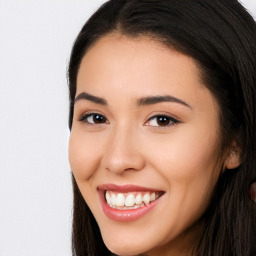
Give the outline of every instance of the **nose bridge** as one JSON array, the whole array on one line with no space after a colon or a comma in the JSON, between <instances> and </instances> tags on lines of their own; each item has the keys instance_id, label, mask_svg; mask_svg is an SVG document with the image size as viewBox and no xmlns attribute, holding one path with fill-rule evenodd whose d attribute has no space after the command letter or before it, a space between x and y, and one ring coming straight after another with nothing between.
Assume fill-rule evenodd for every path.
<instances>
[{"instance_id":1,"label":"nose bridge","mask_svg":"<svg viewBox=\"0 0 256 256\"><path fill-rule=\"evenodd\" d=\"M112 131L108 141L108 145L106 145L106 150L103 159L103 164L104 168L116 173L122 173L128 170L138 170L142 169L144 165L144 161L143 157L140 153L140 148L138 141L138 130L134 127L125 124L114 127Z\"/></svg>"}]
</instances>

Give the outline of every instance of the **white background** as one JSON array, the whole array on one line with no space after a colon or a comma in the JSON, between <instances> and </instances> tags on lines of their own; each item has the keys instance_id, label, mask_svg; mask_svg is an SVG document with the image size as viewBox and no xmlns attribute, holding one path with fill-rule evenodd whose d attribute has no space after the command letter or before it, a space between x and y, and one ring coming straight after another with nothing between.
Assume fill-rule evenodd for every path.
<instances>
[{"instance_id":1,"label":"white background","mask_svg":"<svg viewBox=\"0 0 256 256\"><path fill-rule=\"evenodd\" d=\"M84 23L88 18L104 0L61 0L57 1L49 0L0 0L0 256L71 256L71 228L72 200L71 177L67 154L68 136L68 92L66 76L66 70L73 41ZM256 18L256 0L242 0L244 4Z\"/></svg>"}]
</instances>

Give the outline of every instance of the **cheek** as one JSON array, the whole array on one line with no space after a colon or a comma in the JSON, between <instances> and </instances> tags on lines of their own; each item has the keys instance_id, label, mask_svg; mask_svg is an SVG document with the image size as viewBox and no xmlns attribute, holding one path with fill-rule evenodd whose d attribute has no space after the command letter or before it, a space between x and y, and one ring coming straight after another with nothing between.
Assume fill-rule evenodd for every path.
<instances>
[{"instance_id":1,"label":"cheek","mask_svg":"<svg viewBox=\"0 0 256 256\"><path fill-rule=\"evenodd\" d=\"M175 132L170 136L164 139L153 140L154 146L148 146L144 148L150 148L153 150L148 150L148 159L151 159L151 164L162 176L167 181L169 188L171 197L175 197L177 204L192 207L195 201L199 203L205 204L209 199L220 172L220 167L218 164L218 155L216 152L217 131L211 134L200 130L200 131L189 129L187 133L185 129L181 133Z\"/></svg>"},{"instance_id":2,"label":"cheek","mask_svg":"<svg viewBox=\"0 0 256 256\"><path fill-rule=\"evenodd\" d=\"M217 132L206 132L205 129L197 130L190 127L186 127L172 134L165 137L157 137L153 140L151 140L152 144L151 146L148 145L144 148L149 148L150 159L156 159L155 164L161 164L163 171L167 174L172 174L174 178L187 178L189 179L200 175L202 178L211 174L217 162L218 156L216 148L217 148Z\"/></svg>"},{"instance_id":3,"label":"cheek","mask_svg":"<svg viewBox=\"0 0 256 256\"><path fill-rule=\"evenodd\" d=\"M97 168L98 164L99 152L97 145L97 141L90 139L90 136L84 134L80 132L79 133L74 130L71 133L69 141L69 160L72 172L76 178L77 181L84 181L88 180L93 173Z\"/></svg>"},{"instance_id":4,"label":"cheek","mask_svg":"<svg viewBox=\"0 0 256 256\"><path fill-rule=\"evenodd\" d=\"M166 212L171 216L173 220L183 220L175 222L175 229L173 226L173 230L181 230L191 225L202 216L209 204L213 189L219 175L219 172L217 164L217 156L215 152L215 137L210 138L209 136L202 139L196 136L179 136L177 134L171 139L162 141L162 143L155 145L154 150L158 155L151 154L149 158L152 159L151 165L158 171L167 183L169 193L167 193L170 204L166 207ZM162 225L165 226L164 219Z\"/></svg>"}]
</instances>

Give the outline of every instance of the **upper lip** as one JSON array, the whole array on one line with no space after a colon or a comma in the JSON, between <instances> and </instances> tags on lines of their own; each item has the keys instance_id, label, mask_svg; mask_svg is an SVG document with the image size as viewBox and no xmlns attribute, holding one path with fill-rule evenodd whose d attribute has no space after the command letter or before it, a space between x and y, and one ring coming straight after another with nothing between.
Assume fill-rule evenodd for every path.
<instances>
[{"instance_id":1,"label":"upper lip","mask_svg":"<svg viewBox=\"0 0 256 256\"><path fill-rule=\"evenodd\" d=\"M145 191L152 192L161 191L161 190L145 187L140 186L136 185L128 184L124 185L108 184L103 184L99 186L98 185L98 190L109 191L124 192L122 193L133 192Z\"/></svg>"}]
</instances>

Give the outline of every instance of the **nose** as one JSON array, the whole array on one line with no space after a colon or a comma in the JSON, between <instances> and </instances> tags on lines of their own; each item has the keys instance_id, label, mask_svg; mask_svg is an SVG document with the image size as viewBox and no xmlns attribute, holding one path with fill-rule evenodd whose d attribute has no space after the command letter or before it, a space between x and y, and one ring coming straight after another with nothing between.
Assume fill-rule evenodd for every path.
<instances>
[{"instance_id":1,"label":"nose","mask_svg":"<svg viewBox=\"0 0 256 256\"><path fill-rule=\"evenodd\" d=\"M120 128L119 130L113 131L107 143L105 153L102 159L102 166L107 170L112 172L116 174L123 174L128 171L138 171L143 169L145 165L145 160L142 153L142 149L135 134L135 132L130 129L124 128Z\"/></svg>"}]
</instances>

